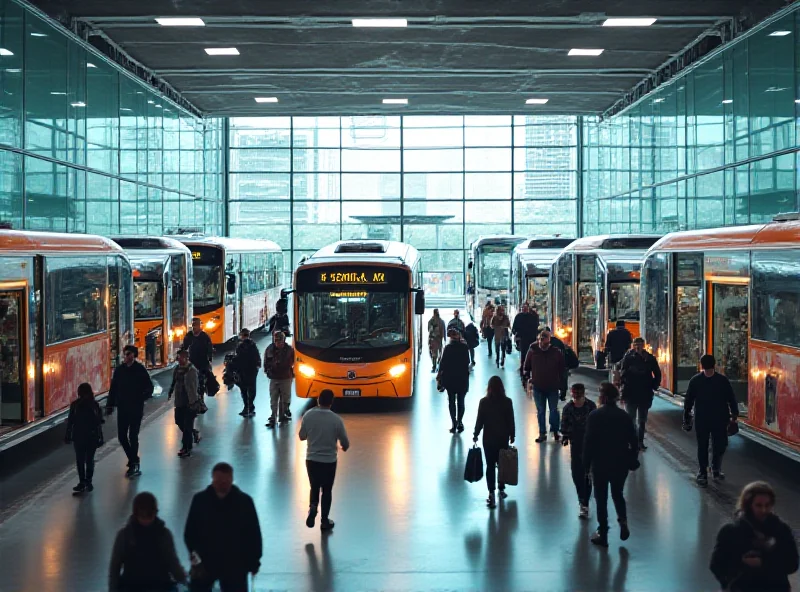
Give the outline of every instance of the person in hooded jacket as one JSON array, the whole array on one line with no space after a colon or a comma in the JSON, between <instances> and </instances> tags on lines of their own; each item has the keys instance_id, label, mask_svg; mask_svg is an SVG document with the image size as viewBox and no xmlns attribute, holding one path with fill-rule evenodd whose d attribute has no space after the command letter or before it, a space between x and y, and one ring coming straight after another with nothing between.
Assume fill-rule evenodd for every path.
<instances>
[{"instance_id":1,"label":"person in hooded jacket","mask_svg":"<svg viewBox=\"0 0 800 592\"><path fill-rule=\"evenodd\" d=\"M479 345L480 339L478 331L474 324L470 322L467 325L464 331L464 340L469 349L469 353L471 362L470 366L475 367L475 350Z\"/></svg>"},{"instance_id":2,"label":"person in hooded jacket","mask_svg":"<svg viewBox=\"0 0 800 592\"><path fill-rule=\"evenodd\" d=\"M157 501L154 495L148 492L141 492L134 497L132 514L125 527L118 531L112 550L109 571L109 592L170 592L176 590L176 583L186 583L186 574L178 559L172 534L163 521L157 517L158 511Z\"/></svg>"},{"instance_id":3,"label":"person in hooded jacket","mask_svg":"<svg viewBox=\"0 0 800 592\"><path fill-rule=\"evenodd\" d=\"M262 537L257 513L252 498L233 484L233 468L227 463L222 462L215 465L212 471L212 483L205 490L195 494L192 500L184 531L184 539L190 554L193 558L192 581L192 592L210 591L214 583L218 581L222 592L246 592L248 574L258 574L262 552Z\"/></svg>"},{"instance_id":4,"label":"person in hooded jacket","mask_svg":"<svg viewBox=\"0 0 800 592\"><path fill-rule=\"evenodd\" d=\"M436 372L443 348L446 334L446 327L444 321L440 316L438 308L433 311L432 317L428 323L428 339L429 351L432 363L432 372Z\"/></svg>"},{"instance_id":5,"label":"person in hooded jacket","mask_svg":"<svg viewBox=\"0 0 800 592\"><path fill-rule=\"evenodd\" d=\"M733 522L726 525L719 531L710 562L710 569L724 590L732 592L790 592L791 588L788 576L798 571L799 563L797 543L790 526L772 512L777 498L773 489L767 482L753 482L744 487L739 498Z\"/></svg>"},{"instance_id":6,"label":"person in hooded jacket","mask_svg":"<svg viewBox=\"0 0 800 592\"><path fill-rule=\"evenodd\" d=\"M494 330L492 329L491 322L495 312L495 307L490 298L486 304L482 312L482 315L480 323L480 329L482 334L487 341L487 343L489 358L493 358L493 350L492 345L494 337Z\"/></svg>"},{"instance_id":7,"label":"person in hooded jacket","mask_svg":"<svg viewBox=\"0 0 800 592\"><path fill-rule=\"evenodd\" d=\"M192 447L194 440L194 420L196 416L196 406L200 400L198 393L198 372L189 360L189 351L182 349L177 353L178 365L174 370L172 384L169 391L168 400L175 396L175 422L182 433L182 448L178 453L178 457L185 458L191 456Z\"/></svg>"},{"instance_id":8,"label":"person in hooded jacket","mask_svg":"<svg viewBox=\"0 0 800 592\"><path fill-rule=\"evenodd\" d=\"M540 436L535 441L540 444L547 440L547 433L545 419L548 405L550 430L555 440L560 440L560 417L558 411L558 404L559 392L566 369L564 357L559 350L552 345L552 337L549 331L545 330L540 333L537 343L532 344L527 353L523 367L524 374L529 380L533 398L536 406Z\"/></svg>"},{"instance_id":9,"label":"person in hooded jacket","mask_svg":"<svg viewBox=\"0 0 800 592\"><path fill-rule=\"evenodd\" d=\"M65 442L73 444L75 452L79 482L72 490L77 494L94 491L92 482L95 463L95 453L102 440L102 430L101 426L104 422L101 409L95 398L92 387L89 383L81 383L77 390L78 398L71 403L67 420Z\"/></svg>"},{"instance_id":10,"label":"person in hooded jacket","mask_svg":"<svg viewBox=\"0 0 800 592\"><path fill-rule=\"evenodd\" d=\"M239 378L239 387L243 402L243 409L240 415L244 417L251 417L255 416L254 400L256 396L256 385L259 371L261 367L261 354L255 342L251 338L249 329L243 328L240 332L240 341L236 349L235 365Z\"/></svg>"},{"instance_id":11,"label":"person in hooded jacket","mask_svg":"<svg viewBox=\"0 0 800 592\"><path fill-rule=\"evenodd\" d=\"M486 503L489 508L496 508L495 488L496 472L500 454L500 450L508 449L515 440L515 425L513 403L506 393L502 379L498 376L492 376L488 382L486 396L482 398L479 404L474 432L473 441L477 442L479 434L483 431L483 446L486 463L486 478L489 494ZM505 485L501 480L498 484L500 500L507 498L505 490Z\"/></svg>"},{"instance_id":12,"label":"person in hooded jacket","mask_svg":"<svg viewBox=\"0 0 800 592\"><path fill-rule=\"evenodd\" d=\"M607 356L609 368L609 378L613 380L613 372L621 362L626 352L630 350L633 338L629 330L626 328L624 320L617 320L615 326L615 328L608 332L605 342L605 352Z\"/></svg>"},{"instance_id":13,"label":"person in hooded jacket","mask_svg":"<svg viewBox=\"0 0 800 592\"><path fill-rule=\"evenodd\" d=\"M638 336L633 342L633 348L625 354L622 360L620 376L621 384L621 396L626 410L633 420L638 423L639 450L643 451L647 449L644 443L648 414L653 402L654 392L660 385L662 376L658 363L654 356L644 349L644 339Z\"/></svg>"},{"instance_id":14,"label":"person in hooded jacket","mask_svg":"<svg viewBox=\"0 0 800 592\"><path fill-rule=\"evenodd\" d=\"M531 309L527 302L521 305L520 311L515 317L511 329L511 333L515 336L520 354L520 360L519 373L522 378L523 372L524 359L531 344L537 340L539 323L540 323L539 315L536 311Z\"/></svg>"},{"instance_id":15,"label":"person in hooded jacket","mask_svg":"<svg viewBox=\"0 0 800 592\"><path fill-rule=\"evenodd\" d=\"M450 433L463 432L464 428L462 421L464 413L464 404L469 385L470 365L469 348L462 340L460 331L452 327L448 329L449 343L445 346L439 366L437 377L437 382L447 391L450 415L452 424Z\"/></svg>"},{"instance_id":16,"label":"person in hooded jacket","mask_svg":"<svg viewBox=\"0 0 800 592\"><path fill-rule=\"evenodd\" d=\"M494 332L494 338L496 354L496 366L499 368L504 366L506 354L506 342L509 338L510 325L510 320L505 312L505 308L499 304L491 321L491 326Z\"/></svg>"},{"instance_id":17,"label":"person in hooded jacket","mask_svg":"<svg viewBox=\"0 0 800 592\"><path fill-rule=\"evenodd\" d=\"M589 503L592 491L592 484L585 471L583 459L583 447L587 421L590 413L598 408L596 404L586 397L585 385L581 383L574 383L571 388L572 398L563 408L561 425L563 446L569 446L571 459L571 471L579 502L579 519L585 519L589 518Z\"/></svg>"},{"instance_id":18,"label":"person in hooded jacket","mask_svg":"<svg viewBox=\"0 0 800 592\"><path fill-rule=\"evenodd\" d=\"M286 337L291 336L290 326L290 322L288 314L288 300L285 298L280 298L276 304L276 313L268 320L267 332L270 336L276 331L282 331Z\"/></svg>"}]
</instances>

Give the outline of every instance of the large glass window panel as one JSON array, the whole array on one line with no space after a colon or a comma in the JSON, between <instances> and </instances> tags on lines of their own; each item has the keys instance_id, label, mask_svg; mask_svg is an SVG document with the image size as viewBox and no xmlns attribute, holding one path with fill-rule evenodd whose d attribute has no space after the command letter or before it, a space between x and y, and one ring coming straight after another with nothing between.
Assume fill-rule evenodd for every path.
<instances>
[{"instance_id":1,"label":"large glass window panel","mask_svg":"<svg viewBox=\"0 0 800 592\"><path fill-rule=\"evenodd\" d=\"M291 151L287 149L265 148L258 149L242 149L230 151L230 171L234 173L239 172L289 172L291 169ZM296 163L302 161L295 159Z\"/></svg>"},{"instance_id":2,"label":"large glass window panel","mask_svg":"<svg viewBox=\"0 0 800 592\"><path fill-rule=\"evenodd\" d=\"M400 167L401 156L399 150L391 150L343 149L341 154L342 166L342 171L353 172L400 172Z\"/></svg>"},{"instance_id":3,"label":"large glass window panel","mask_svg":"<svg viewBox=\"0 0 800 592\"><path fill-rule=\"evenodd\" d=\"M796 170L794 166L795 156L791 154L753 162L750 166L750 222L768 222L778 213L796 210L795 178Z\"/></svg>"},{"instance_id":4,"label":"large glass window panel","mask_svg":"<svg viewBox=\"0 0 800 592\"><path fill-rule=\"evenodd\" d=\"M119 173L119 159L118 155L119 145L119 75L116 69L101 60L97 59L92 63L95 67L86 69L86 123L87 167L113 174Z\"/></svg>"},{"instance_id":5,"label":"large glass window panel","mask_svg":"<svg viewBox=\"0 0 800 592\"><path fill-rule=\"evenodd\" d=\"M404 171L413 172L452 172L464 170L464 154L461 148L456 149L404 150L403 163Z\"/></svg>"},{"instance_id":6,"label":"large glass window panel","mask_svg":"<svg viewBox=\"0 0 800 592\"><path fill-rule=\"evenodd\" d=\"M501 223L496 222L473 223L467 222L464 226L464 240L465 248L481 236L486 236L502 234L511 234L512 230L512 226L510 222Z\"/></svg>"},{"instance_id":7,"label":"large glass window panel","mask_svg":"<svg viewBox=\"0 0 800 592\"><path fill-rule=\"evenodd\" d=\"M72 168L67 168L67 210L68 214L67 225L67 232L85 233L87 230L86 175L85 171Z\"/></svg>"},{"instance_id":8,"label":"large glass window panel","mask_svg":"<svg viewBox=\"0 0 800 592\"><path fill-rule=\"evenodd\" d=\"M23 47L25 38L23 28L23 10L21 6L9 0L0 0L0 46L12 54L0 56L0 125L0 143L19 148L22 147L23 84L25 79L23 71Z\"/></svg>"},{"instance_id":9,"label":"large glass window panel","mask_svg":"<svg viewBox=\"0 0 800 592\"><path fill-rule=\"evenodd\" d=\"M512 142L512 127L510 125L502 127L466 127L464 131L464 144L467 146L500 146L502 147L511 146Z\"/></svg>"},{"instance_id":10,"label":"large glass window panel","mask_svg":"<svg viewBox=\"0 0 800 592\"><path fill-rule=\"evenodd\" d=\"M244 200L257 200L290 199L290 173L231 173L229 177L229 193L231 201Z\"/></svg>"},{"instance_id":11,"label":"large glass window panel","mask_svg":"<svg viewBox=\"0 0 800 592\"><path fill-rule=\"evenodd\" d=\"M287 117L261 118L240 118L230 118L230 148L283 147L288 148L291 144L291 119Z\"/></svg>"},{"instance_id":12,"label":"large glass window panel","mask_svg":"<svg viewBox=\"0 0 800 592\"><path fill-rule=\"evenodd\" d=\"M0 149L0 220L8 222L16 229L22 228L23 185L22 164L22 156L16 153Z\"/></svg>"},{"instance_id":13,"label":"large glass window panel","mask_svg":"<svg viewBox=\"0 0 800 592\"><path fill-rule=\"evenodd\" d=\"M459 254L464 247L463 242L463 216L461 203L425 201L408 203L404 205L403 218L403 232L404 240L419 249L459 249Z\"/></svg>"},{"instance_id":14,"label":"large glass window panel","mask_svg":"<svg viewBox=\"0 0 800 592\"><path fill-rule=\"evenodd\" d=\"M453 199L451 200L459 200L463 199L464 185L464 176L460 173L405 173L403 177L403 200Z\"/></svg>"},{"instance_id":15,"label":"large glass window panel","mask_svg":"<svg viewBox=\"0 0 800 592\"><path fill-rule=\"evenodd\" d=\"M295 148L293 152L293 171L297 173L300 172L330 172L339 171L341 167L340 158L340 151L337 149L301 149Z\"/></svg>"},{"instance_id":16,"label":"large glass window panel","mask_svg":"<svg viewBox=\"0 0 800 592\"><path fill-rule=\"evenodd\" d=\"M341 145L345 148L380 149L400 148L400 116L388 116L376 115L374 116L361 116L343 117L341 123Z\"/></svg>"},{"instance_id":17,"label":"large glass window panel","mask_svg":"<svg viewBox=\"0 0 800 592\"><path fill-rule=\"evenodd\" d=\"M349 203L345 202L342 205L342 239L359 238L367 238L385 240L400 240L400 202Z\"/></svg>"},{"instance_id":18,"label":"large glass window panel","mask_svg":"<svg viewBox=\"0 0 800 592\"><path fill-rule=\"evenodd\" d=\"M465 222L470 223L484 221L488 223L506 223L510 225L511 219L511 202L473 201L469 201L465 203ZM492 233L486 232L487 235Z\"/></svg>"},{"instance_id":19,"label":"large glass window panel","mask_svg":"<svg viewBox=\"0 0 800 592\"><path fill-rule=\"evenodd\" d=\"M515 229L517 224L534 224L538 225L557 224L574 224L577 219L577 200L557 200L545 201L538 201L514 202L514 215Z\"/></svg>"},{"instance_id":20,"label":"large glass window panel","mask_svg":"<svg viewBox=\"0 0 800 592\"><path fill-rule=\"evenodd\" d=\"M512 167L512 152L511 148L467 148L465 151L465 170L470 171L510 171Z\"/></svg>"},{"instance_id":21,"label":"large glass window panel","mask_svg":"<svg viewBox=\"0 0 800 592\"><path fill-rule=\"evenodd\" d=\"M336 202L294 202L293 207L293 221L292 225L294 238L293 249L318 249L338 239L340 223L340 204Z\"/></svg>"},{"instance_id":22,"label":"large glass window panel","mask_svg":"<svg viewBox=\"0 0 800 592\"><path fill-rule=\"evenodd\" d=\"M295 200L315 200L319 201L336 200L340 200L340 176L338 172L336 173L294 173L292 177L293 189L293 196Z\"/></svg>"},{"instance_id":23,"label":"large glass window panel","mask_svg":"<svg viewBox=\"0 0 800 592\"><path fill-rule=\"evenodd\" d=\"M233 202L229 204L229 216L231 231L231 236L246 238L264 238L275 241L283 249L289 250L291 246L291 221L290 204L285 201L262 201L260 202Z\"/></svg>"},{"instance_id":24,"label":"large glass window panel","mask_svg":"<svg viewBox=\"0 0 800 592\"><path fill-rule=\"evenodd\" d=\"M511 198L511 187L512 177L510 173L466 173L464 177L465 195L466 199L470 200L479 199L492 199L507 200Z\"/></svg>"},{"instance_id":25,"label":"large glass window panel","mask_svg":"<svg viewBox=\"0 0 800 592\"><path fill-rule=\"evenodd\" d=\"M25 169L25 195L26 203L24 224L27 229L63 232L67 231L67 221L71 214L67 198L67 167L32 157L27 156L24 163Z\"/></svg>"},{"instance_id":26,"label":"large glass window panel","mask_svg":"<svg viewBox=\"0 0 800 592\"><path fill-rule=\"evenodd\" d=\"M521 171L531 170L535 171L564 170L577 170L577 150L573 147L519 147L514 149L514 171ZM587 169L591 171L598 166L587 165Z\"/></svg>"},{"instance_id":27,"label":"large glass window panel","mask_svg":"<svg viewBox=\"0 0 800 592\"><path fill-rule=\"evenodd\" d=\"M403 146L405 150L419 148L443 148L447 147L460 148L463 146L464 138L464 132L461 127L447 128L448 127L438 128L434 127L428 128L409 128L407 124L407 117L404 121L403 140Z\"/></svg>"},{"instance_id":28,"label":"large glass window panel","mask_svg":"<svg viewBox=\"0 0 800 592\"><path fill-rule=\"evenodd\" d=\"M342 200L376 200L399 199L401 190L400 185L401 181L400 174L382 173L376 174L372 173L352 174L341 174L342 192Z\"/></svg>"},{"instance_id":29,"label":"large glass window panel","mask_svg":"<svg viewBox=\"0 0 800 592\"><path fill-rule=\"evenodd\" d=\"M514 199L550 199L557 198L572 199L577 198L577 172L564 170L552 170L548 171L514 173Z\"/></svg>"}]
</instances>

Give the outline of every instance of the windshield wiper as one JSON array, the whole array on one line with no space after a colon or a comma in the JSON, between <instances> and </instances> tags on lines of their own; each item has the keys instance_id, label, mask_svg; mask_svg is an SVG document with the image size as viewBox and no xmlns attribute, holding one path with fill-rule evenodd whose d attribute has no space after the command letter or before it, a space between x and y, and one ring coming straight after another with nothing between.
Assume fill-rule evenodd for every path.
<instances>
[{"instance_id":1,"label":"windshield wiper","mask_svg":"<svg viewBox=\"0 0 800 592\"><path fill-rule=\"evenodd\" d=\"M350 336L346 336L338 339L334 341L324 348L322 350L326 350L334 347L350 339Z\"/></svg>"}]
</instances>

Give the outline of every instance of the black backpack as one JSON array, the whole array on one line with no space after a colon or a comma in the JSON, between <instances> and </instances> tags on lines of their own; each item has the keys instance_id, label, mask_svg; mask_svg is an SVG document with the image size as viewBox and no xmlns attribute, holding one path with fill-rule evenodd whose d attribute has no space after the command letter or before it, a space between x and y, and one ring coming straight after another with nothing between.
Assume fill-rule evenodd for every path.
<instances>
[{"instance_id":1,"label":"black backpack","mask_svg":"<svg viewBox=\"0 0 800 592\"><path fill-rule=\"evenodd\" d=\"M579 367L579 360L577 356L572 348L566 345L565 350L565 364L567 369L571 370L575 369Z\"/></svg>"}]
</instances>

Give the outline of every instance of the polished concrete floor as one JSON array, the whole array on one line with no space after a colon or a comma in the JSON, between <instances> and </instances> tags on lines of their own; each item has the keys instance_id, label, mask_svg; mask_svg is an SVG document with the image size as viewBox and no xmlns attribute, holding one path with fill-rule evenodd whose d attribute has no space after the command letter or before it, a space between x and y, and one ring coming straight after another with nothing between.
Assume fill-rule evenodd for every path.
<instances>
[{"instance_id":1,"label":"polished concrete floor","mask_svg":"<svg viewBox=\"0 0 800 592\"><path fill-rule=\"evenodd\" d=\"M306 528L307 480L304 464L305 445L297 439L299 420L308 403L297 398L293 405L295 423L271 431L263 426L269 414L266 378L261 379L255 419L241 419L239 391L224 392L209 402L209 412L198 421L204 437L191 459L178 460L179 433L172 420L171 407L162 400L151 401L142 435L142 477L126 480L124 454L115 440L99 451L94 493L75 499L70 493L76 479L68 446L51 452L2 477L0 504L0 591L89 591L105 589L108 559L115 532L127 519L133 495L151 490L159 499L160 515L175 534L181 558L189 564L181 537L191 495L209 484L211 466L222 459L235 465L235 482L255 499L264 538L262 569L255 581L255 590L355 591L360 590L574 590L693 591L718 589L706 566L716 533L731 513L738 488L750 480L764 477L778 486L778 512L794 526L800 526L800 473L794 463L743 439L735 439L726 458L729 481L701 490L694 485L693 436L680 431L680 410L658 400L652 412L650 447L626 487L632 538L623 545L613 529L609 550L594 548L588 541L596 522L580 522L569 466L569 452L553 441L538 445L535 412L516 379L517 354L510 357L504 370L495 368L481 348L468 396L464 435L451 436L445 395L436 392L430 372L420 373L413 401L337 401L335 409L343 415L353 447L340 458L331 517L338 523L332 535ZM520 453L520 484L496 510L485 508L485 483L467 484L462 477L479 397L492 373L503 376L515 405ZM596 390L597 377L574 376Z\"/></svg>"}]
</instances>

